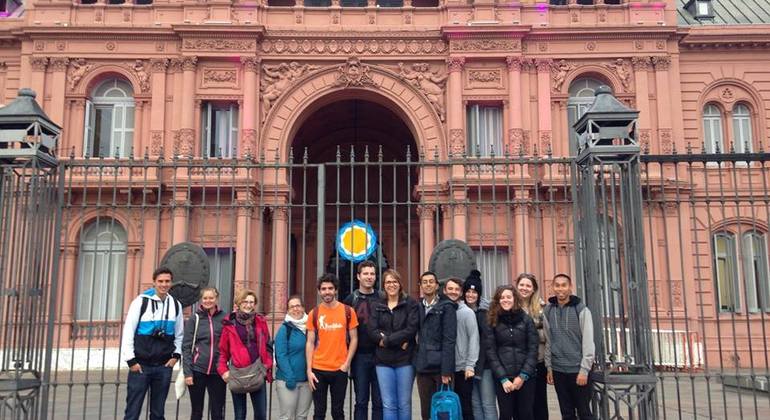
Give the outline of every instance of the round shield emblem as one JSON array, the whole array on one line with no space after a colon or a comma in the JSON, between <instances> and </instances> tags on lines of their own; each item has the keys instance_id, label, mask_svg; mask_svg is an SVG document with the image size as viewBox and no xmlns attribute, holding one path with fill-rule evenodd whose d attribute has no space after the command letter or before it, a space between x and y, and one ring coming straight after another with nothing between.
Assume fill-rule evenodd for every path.
<instances>
[{"instance_id":1,"label":"round shield emblem","mask_svg":"<svg viewBox=\"0 0 770 420\"><path fill-rule=\"evenodd\" d=\"M477 269L476 259L474 254L470 247L463 241L454 239L448 239L440 242L433 250L429 263L429 270L435 273L440 281L451 277L455 277L463 280L470 274L471 270Z\"/></svg>"},{"instance_id":2,"label":"round shield emblem","mask_svg":"<svg viewBox=\"0 0 770 420\"><path fill-rule=\"evenodd\" d=\"M339 255L345 259L354 262L364 261L375 251L377 240L375 232L370 225L358 220L355 220L342 226L339 231L337 237L337 247Z\"/></svg>"},{"instance_id":3,"label":"round shield emblem","mask_svg":"<svg viewBox=\"0 0 770 420\"><path fill-rule=\"evenodd\" d=\"M199 245L189 242L184 242L172 246L165 254L161 262L161 265L169 268L173 274L173 283L169 293L184 306L188 306L198 301L200 290L208 285L210 274L209 260L205 252Z\"/></svg>"}]
</instances>

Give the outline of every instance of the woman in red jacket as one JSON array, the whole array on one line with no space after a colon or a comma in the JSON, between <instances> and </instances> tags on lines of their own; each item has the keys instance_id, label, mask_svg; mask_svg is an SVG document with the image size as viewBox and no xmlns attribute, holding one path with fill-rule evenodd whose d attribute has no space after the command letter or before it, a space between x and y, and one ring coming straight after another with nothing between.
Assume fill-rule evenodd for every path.
<instances>
[{"instance_id":1,"label":"woman in red jacket","mask_svg":"<svg viewBox=\"0 0 770 420\"><path fill-rule=\"evenodd\" d=\"M220 355L217 370L226 383L229 379L229 365L240 368L247 367L259 359L268 370L266 381L271 382L272 355L268 349L268 343L270 336L265 318L256 313L257 298L256 293L250 290L242 290L235 296L236 311L232 313L222 322L223 326L219 347ZM254 411L254 419L261 420L266 420L267 397L266 386L260 389L249 393ZM235 420L245 420L247 411L246 394L232 393Z\"/></svg>"}]
</instances>

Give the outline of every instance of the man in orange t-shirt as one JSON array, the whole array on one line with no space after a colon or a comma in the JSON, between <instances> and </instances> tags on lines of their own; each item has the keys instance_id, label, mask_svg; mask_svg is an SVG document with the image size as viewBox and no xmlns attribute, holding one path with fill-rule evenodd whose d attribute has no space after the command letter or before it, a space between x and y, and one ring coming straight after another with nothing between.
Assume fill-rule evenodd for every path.
<instances>
[{"instance_id":1,"label":"man in orange t-shirt","mask_svg":"<svg viewBox=\"0 0 770 420\"><path fill-rule=\"evenodd\" d=\"M310 386L313 391L314 411L314 420L325 419L327 396L327 388L330 392L332 401L331 412L333 420L344 419L344 401L347 385L349 368L358 344L357 330L358 322L355 310L337 300L338 280L334 274L326 274L318 279L317 289L322 302L309 313L307 327L307 340L306 347L307 373Z\"/></svg>"}]
</instances>

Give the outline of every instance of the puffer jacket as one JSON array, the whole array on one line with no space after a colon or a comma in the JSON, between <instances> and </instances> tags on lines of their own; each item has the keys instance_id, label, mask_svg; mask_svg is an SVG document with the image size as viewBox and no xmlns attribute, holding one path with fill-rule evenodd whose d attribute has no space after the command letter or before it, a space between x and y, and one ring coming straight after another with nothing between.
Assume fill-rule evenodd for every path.
<instances>
[{"instance_id":1,"label":"puffer jacket","mask_svg":"<svg viewBox=\"0 0 770 420\"><path fill-rule=\"evenodd\" d=\"M496 326L490 326L487 330L487 360L495 378L499 380L506 378L510 379L521 375L524 379L534 376L536 367L539 338L533 320L522 309L512 311L500 311Z\"/></svg>"},{"instance_id":2,"label":"puffer jacket","mask_svg":"<svg viewBox=\"0 0 770 420\"><path fill-rule=\"evenodd\" d=\"M182 344L182 366L185 377L192 377L194 371L206 374L216 373L219 356L219 343L222 330L222 322L227 314L218 308L213 314L199 306L197 311L186 320L184 327L184 336ZM195 343L192 342L195 331L196 315L198 320L198 328Z\"/></svg>"},{"instance_id":3,"label":"puffer jacket","mask_svg":"<svg viewBox=\"0 0 770 420\"><path fill-rule=\"evenodd\" d=\"M423 301L419 302L419 327L417 337L417 349L414 356L414 365L417 373L439 374L446 376L454 375L455 369L455 352L457 328L457 304L445 297L441 296L439 301L426 313Z\"/></svg>"},{"instance_id":4,"label":"puffer jacket","mask_svg":"<svg viewBox=\"0 0 770 420\"><path fill-rule=\"evenodd\" d=\"M474 310L476 315L478 326L480 341L480 349L478 359L474 369L476 373L476 378L480 379L484 369L489 369L486 359L487 339L486 334L488 327L488 313L489 303L486 299L482 298Z\"/></svg>"},{"instance_id":5,"label":"puffer jacket","mask_svg":"<svg viewBox=\"0 0 770 420\"><path fill-rule=\"evenodd\" d=\"M377 302L374 307L370 318L368 331L370 340L377 344L375 353L376 363L382 365L393 367L405 366L411 363L412 354L415 348L415 340L419 322L419 304L410 297L400 299L397 305L391 310L387 304L387 300ZM408 343L406 350L401 347L404 343ZM380 339L383 341L384 347L379 346Z\"/></svg>"},{"instance_id":6,"label":"puffer jacket","mask_svg":"<svg viewBox=\"0 0 770 420\"><path fill-rule=\"evenodd\" d=\"M217 371L221 375L228 371L228 363L239 368L246 367L256 361L251 359L247 348L239 334L235 325L236 321L236 315L233 311L223 322L223 328L220 340L219 347L220 355L217 367ZM255 335L257 342L258 356L267 369L267 375L266 380L272 383L272 371L273 357L271 353L270 336L266 321L264 317L257 314L254 320Z\"/></svg>"}]
</instances>

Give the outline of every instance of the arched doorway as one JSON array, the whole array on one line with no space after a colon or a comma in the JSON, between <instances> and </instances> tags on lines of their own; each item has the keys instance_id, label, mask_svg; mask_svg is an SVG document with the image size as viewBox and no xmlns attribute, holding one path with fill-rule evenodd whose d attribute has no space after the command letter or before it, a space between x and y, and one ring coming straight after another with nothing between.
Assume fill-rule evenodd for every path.
<instances>
[{"instance_id":1,"label":"arched doorway","mask_svg":"<svg viewBox=\"0 0 770 420\"><path fill-rule=\"evenodd\" d=\"M336 273L341 280L340 293L341 299L357 287L355 268L357 262L348 260L337 248L337 234L346 224L358 220L371 227L377 238L373 254L367 258L375 262L380 273L387 268L397 268L410 285L419 271L419 225L413 193L418 180L417 164L419 160L414 136L405 122L383 99L345 94L337 96L338 100L325 100L307 109L291 141L292 172L291 177L292 194L291 237L289 294L301 293L308 302L316 300L315 285L318 264L323 264L324 271Z\"/></svg>"}]
</instances>

